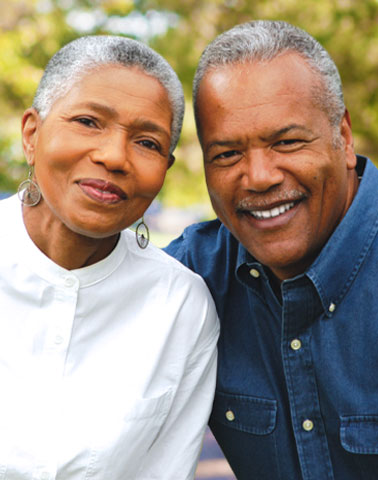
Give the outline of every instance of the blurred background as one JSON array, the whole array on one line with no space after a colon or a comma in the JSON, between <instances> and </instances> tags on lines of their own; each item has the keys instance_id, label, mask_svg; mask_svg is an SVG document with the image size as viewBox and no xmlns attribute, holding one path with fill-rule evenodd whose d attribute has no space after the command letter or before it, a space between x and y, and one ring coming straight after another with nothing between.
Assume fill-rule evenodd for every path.
<instances>
[{"instance_id":1,"label":"blurred background","mask_svg":"<svg viewBox=\"0 0 378 480\"><path fill-rule=\"evenodd\" d=\"M165 184L157 200L152 205L146 218L153 232L153 241L159 245L164 245L192 222L210 218L213 214L207 195L202 169L202 155L196 139L194 121L191 106L191 84L198 59L205 46L218 34L238 23L261 18L286 20L306 30L319 40L331 54L339 68L343 82L346 104L351 114L357 152L369 156L373 161L378 159L378 0L310 0L302 2L295 0L32 0L0 0L0 192L14 193L20 181L26 178L27 172L20 141L20 121L23 110L31 105L34 93L47 61L62 45L79 36L90 34L118 34L132 37L148 44L164 56L176 71L184 86L187 105L183 133L176 154L176 164L169 170ZM205 446L196 478L229 480L233 477L209 431L205 440Z\"/></svg>"}]
</instances>

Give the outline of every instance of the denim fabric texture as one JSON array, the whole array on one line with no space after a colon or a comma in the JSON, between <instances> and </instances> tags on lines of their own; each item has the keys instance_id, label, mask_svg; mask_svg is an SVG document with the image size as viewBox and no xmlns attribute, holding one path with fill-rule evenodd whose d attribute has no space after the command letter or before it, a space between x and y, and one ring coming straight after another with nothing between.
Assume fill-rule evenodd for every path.
<instances>
[{"instance_id":1,"label":"denim fabric texture","mask_svg":"<svg viewBox=\"0 0 378 480\"><path fill-rule=\"evenodd\" d=\"M210 426L238 480L378 480L378 206L378 171L369 159L358 156L358 172L362 177L358 192L347 213L310 268L303 274L283 282L281 286L282 302L274 295L265 268L250 255L218 220L193 225L167 247L167 252L204 277L215 300L221 323L217 388Z\"/></svg>"}]
</instances>

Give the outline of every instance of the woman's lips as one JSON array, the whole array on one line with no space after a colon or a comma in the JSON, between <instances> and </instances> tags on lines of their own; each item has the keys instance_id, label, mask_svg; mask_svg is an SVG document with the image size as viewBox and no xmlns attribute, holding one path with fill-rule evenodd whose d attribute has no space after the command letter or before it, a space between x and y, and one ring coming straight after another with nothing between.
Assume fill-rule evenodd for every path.
<instances>
[{"instance_id":1,"label":"woman's lips","mask_svg":"<svg viewBox=\"0 0 378 480\"><path fill-rule=\"evenodd\" d=\"M120 202L127 199L127 195L121 188L114 184L110 182L97 179L83 179L77 182L82 191L89 197L97 202L111 204Z\"/></svg>"}]
</instances>

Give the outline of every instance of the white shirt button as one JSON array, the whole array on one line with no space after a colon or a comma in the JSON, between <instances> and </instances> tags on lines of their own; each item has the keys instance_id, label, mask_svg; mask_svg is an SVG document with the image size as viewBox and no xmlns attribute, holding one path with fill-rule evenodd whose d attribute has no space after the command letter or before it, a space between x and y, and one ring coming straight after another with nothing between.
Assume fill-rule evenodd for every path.
<instances>
[{"instance_id":1,"label":"white shirt button","mask_svg":"<svg viewBox=\"0 0 378 480\"><path fill-rule=\"evenodd\" d=\"M260 273L257 269L253 268L249 270L249 272L251 276L255 278L259 278L260 274Z\"/></svg>"},{"instance_id":2,"label":"white shirt button","mask_svg":"<svg viewBox=\"0 0 378 480\"><path fill-rule=\"evenodd\" d=\"M75 285L75 279L71 277L66 277L64 281L64 285L69 288Z\"/></svg>"},{"instance_id":3,"label":"white shirt button","mask_svg":"<svg viewBox=\"0 0 378 480\"><path fill-rule=\"evenodd\" d=\"M290 344L291 348L296 351L297 350L299 350L302 346L301 341L298 339L293 339Z\"/></svg>"},{"instance_id":4,"label":"white shirt button","mask_svg":"<svg viewBox=\"0 0 378 480\"><path fill-rule=\"evenodd\" d=\"M59 335L58 334L55 338L55 344L59 345L60 344L63 342L63 337Z\"/></svg>"},{"instance_id":5,"label":"white shirt button","mask_svg":"<svg viewBox=\"0 0 378 480\"><path fill-rule=\"evenodd\" d=\"M232 410L228 410L225 415L227 420L230 421L230 422L235 420L235 416Z\"/></svg>"},{"instance_id":6,"label":"white shirt button","mask_svg":"<svg viewBox=\"0 0 378 480\"><path fill-rule=\"evenodd\" d=\"M331 313L335 311L336 307L337 306L333 303L332 302L329 306L329 312L331 312Z\"/></svg>"},{"instance_id":7,"label":"white shirt button","mask_svg":"<svg viewBox=\"0 0 378 480\"><path fill-rule=\"evenodd\" d=\"M302 424L303 429L306 431L311 431L314 427L314 425L312 421L308 419L306 419Z\"/></svg>"}]
</instances>

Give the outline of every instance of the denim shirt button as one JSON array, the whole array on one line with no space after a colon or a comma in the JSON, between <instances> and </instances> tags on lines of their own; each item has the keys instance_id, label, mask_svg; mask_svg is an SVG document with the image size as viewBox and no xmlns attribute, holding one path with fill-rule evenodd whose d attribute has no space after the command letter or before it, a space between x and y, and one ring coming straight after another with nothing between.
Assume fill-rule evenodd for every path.
<instances>
[{"instance_id":1,"label":"denim shirt button","mask_svg":"<svg viewBox=\"0 0 378 480\"><path fill-rule=\"evenodd\" d=\"M228 410L225 415L227 420L229 421L233 421L235 420L235 416L232 410Z\"/></svg>"},{"instance_id":2,"label":"denim shirt button","mask_svg":"<svg viewBox=\"0 0 378 480\"><path fill-rule=\"evenodd\" d=\"M302 424L303 429L306 431L311 431L314 427L314 425L312 421L308 419L306 419Z\"/></svg>"},{"instance_id":3,"label":"denim shirt button","mask_svg":"<svg viewBox=\"0 0 378 480\"><path fill-rule=\"evenodd\" d=\"M260 277L260 273L257 269L253 268L252 267L249 272L251 276L255 278L259 278Z\"/></svg>"},{"instance_id":4,"label":"denim shirt button","mask_svg":"<svg viewBox=\"0 0 378 480\"><path fill-rule=\"evenodd\" d=\"M336 307L337 306L333 303L332 302L329 306L329 312L331 312L331 313L335 311Z\"/></svg>"},{"instance_id":5,"label":"denim shirt button","mask_svg":"<svg viewBox=\"0 0 378 480\"><path fill-rule=\"evenodd\" d=\"M290 344L291 348L296 351L297 350L299 350L302 346L301 341L298 339L293 339Z\"/></svg>"}]
</instances>

